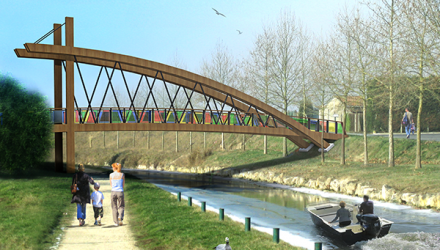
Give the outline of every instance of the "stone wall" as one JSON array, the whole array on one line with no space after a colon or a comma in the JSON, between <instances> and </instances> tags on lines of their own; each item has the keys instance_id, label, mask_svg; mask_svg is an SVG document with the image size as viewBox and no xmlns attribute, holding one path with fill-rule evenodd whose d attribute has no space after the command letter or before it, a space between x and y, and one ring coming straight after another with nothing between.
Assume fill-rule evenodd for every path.
<instances>
[{"instance_id":1,"label":"stone wall","mask_svg":"<svg viewBox=\"0 0 440 250\"><path fill-rule=\"evenodd\" d=\"M146 169L164 171L174 171L186 173L205 174L210 174L228 177L244 179L263 182L276 183L296 187L303 187L361 197L364 195L369 195L370 199L409 205L420 208L425 208L440 209L440 193L430 194L400 193L388 185L384 185L379 190L359 182L355 179L333 179L322 176L316 179L308 179L298 176L285 176L283 173L279 174L269 171L251 171L244 169L237 170L233 169L224 169L221 167L193 167L189 168L181 167L176 167L172 165L164 166L153 166L139 165L137 169Z\"/></svg>"}]
</instances>

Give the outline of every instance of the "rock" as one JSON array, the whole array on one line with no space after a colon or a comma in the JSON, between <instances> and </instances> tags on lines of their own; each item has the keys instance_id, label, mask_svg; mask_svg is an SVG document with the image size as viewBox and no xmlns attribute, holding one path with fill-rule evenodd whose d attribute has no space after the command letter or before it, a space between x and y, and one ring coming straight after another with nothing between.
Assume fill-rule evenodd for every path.
<instances>
[{"instance_id":1,"label":"rock","mask_svg":"<svg viewBox=\"0 0 440 250\"><path fill-rule=\"evenodd\" d=\"M283 178L283 184L286 185L291 185L291 183L293 179L293 177L286 177L288 178Z\"/></svg>"},{"instance_id":2,"label":"rock","mask_svg":"<svg viewBox=\"0 0 440 250\"><path fill-rule=\"evenodd\" d=\"M297 182L297 186L300 187L304 185L305 181L306 180L302 177L300 177Z\"/></svg>"},{"instance_id":3,"label":"rock","mask_svg":"<svg viewBox=\"0 0 440 250\"><path fill-rule=\"evenodd\" d=\"M340 182L340 192L350 195L354 195L357 185L357 180L355 179L345 179Z\"/></svg>"},{"instance_id":4,"label":"rock","mask_svg":"<svg viewBox=\"0 0 440 250\"><path fill-rule=\"evenodd\" d=\"M386 200L384 201L388 201L392 199L390 198L394 195L395 191L393 188L387 185L383 185L381 195L381 199Z\"/></svg>"},{"instance_id":5,"label":"rock","mask_svg":"<svg viewBox=\"0 0 440 250\"><path fill-rule=\"evenodd\" d=\"M147 169L147 166L145 165L138 165L138 167L136 168L141 169Z\"/></svg>"},{"instance_id":6,"label":"rock","mask_svg":"<svg viewBox=\"0 0 440 250\"><path fill-rule=\"evenodd\" d=\"M331 181L330 184L330 190L336 192L340 192L340 184L339 180L335 179Z\"/></svg>"},{"instance_id":7,"label":"rock","mask_svg":"<svg viewBox=\"0 0 440 250\"><path fill-rule=\"evenodd\" d=\"M298 182L299 177L294 177L291 181L291 185L296 186Z\"/></svg>"},{"instance_id":8,"label":"rock","mask_svg":"<svg viewBox=\"0 0 440 250\"><path fill-rule=\"evenodd\" d=\"M307 187L311 188L316 189L316 180L314 180L310 179L305 185Z\"/></svg>"}]
</instances>

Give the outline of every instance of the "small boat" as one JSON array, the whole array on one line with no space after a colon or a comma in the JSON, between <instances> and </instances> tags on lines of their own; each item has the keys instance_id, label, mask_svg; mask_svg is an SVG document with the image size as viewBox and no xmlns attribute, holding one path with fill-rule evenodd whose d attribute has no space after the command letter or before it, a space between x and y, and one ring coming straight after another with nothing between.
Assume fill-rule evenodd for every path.
<instances>
[{"instance_id":1,"label":"small boat","mask_svg":"<svg viewBox=\"0 0 440 250\"><path fill-rule=\"evenodd\" d=\"M349 225L344 227L340 227L338 222L328 223L335 218L337 210L340 208L339 204L333 203L323 203L316 205L310 205L306 208L311 216L313 223L334 237L345 242L346 244L351 245L359 241L363 241L375 238L379 238L385 236L389 231L393 222L383 218L381 218L373 214L362 215L359 224L355 217L354 217L358 210L357 206L354 206L347 204L346 207L350 212L352 217L352 223Z\"/></svg>"}]
</instances>

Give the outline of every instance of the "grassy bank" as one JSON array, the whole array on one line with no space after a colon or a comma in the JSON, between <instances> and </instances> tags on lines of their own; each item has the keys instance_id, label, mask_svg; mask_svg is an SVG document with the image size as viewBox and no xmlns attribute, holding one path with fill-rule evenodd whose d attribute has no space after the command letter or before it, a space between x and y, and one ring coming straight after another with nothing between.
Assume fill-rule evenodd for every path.
<instances>
[{"instance_id":1,"label":"grassy bank","mask_svg":"<svg viewBox=\"0 0 440 250\"><path fill-rule=\"evenodd\" d=\"M69 208L71 196L68 189L71 181L71 175L42 171L30 171L26 174L14 175L5 173L1 173L0 184L0 211L2 211L0 218L0 249L47 249L53 245L61 232L60 227L68 221L67 216L63 214L72 210Z\"/></svg>"},{"instance_id":2,"label":"grassy bank","mask_svg":"<svg viewBox=\"0 0 440 250\"><path fill-rule=\"evenodd\" d=\"M438 165L440 164L440 142L422 141L422 169L414 170L414 162L416 150L416 140L395 139L395 158L396 166L392 168L387 167L388 157L388 138L378 137L368 137L369 165L363 165L363 136L351 136L346 139L346 165L340 165L339 160L341 141L336 141L335 146L326 156L326 162L322 166L320 162L320 156L315 146L309 153L295 152L297 147L288 141L290 157L282 158L282 138L274 137L268 137L268 154L263 154L263 136L245 136L246 146L245 151L242 143L243 139L242 135L230 134L225 134L225 150L221 150L221 133L207 133L206 146L204 150L203 133L192 133L192 139L193 145L191 154L189 148L189 133L179 132L178 152L175 151L175 132L164 133L164 150L162 150L162 132L150 132L150 148L147 147L148 132L135 132L134 148L133 145L133 132L119 132L119 150L117 147L116 132L107 132L105 148L103 146L103 133L77 133L76 162L102 164L116 161L124 163L124 167L134 167L138 165L157 166L172 164L179 167L206 166L214 166L226 169L255 170L259 169L285 175L316 179L322 176L328 178L354 178L365 184L375 188L381 188L385 183L402 192L425 193L435 193L440 192L440 187L436 184L439 177Z\"/></svg>"},{"instance_id":3,"label":"grassy bank","mask_svg":"<svg viewBox=\"0 0 440 250\"><path fill-rule=\"evenodd\" d=\"M176 197L167 192L152 185L133 178L129 178L126 183L126 194L129 206L131 221L130 225L140 248L145 249L175 249L184 250L211 249L219 244L224 244L225 237L229 237L232 249L298 249L284 242L277 244L272 241L272 236L255 230L249 232L245 232L243 224L233 221L225 215L225 221L220 221L217 213L207 211L205 214L198 206L188 206L186 201L178 202Z\"/></svg>"}]
</instances>

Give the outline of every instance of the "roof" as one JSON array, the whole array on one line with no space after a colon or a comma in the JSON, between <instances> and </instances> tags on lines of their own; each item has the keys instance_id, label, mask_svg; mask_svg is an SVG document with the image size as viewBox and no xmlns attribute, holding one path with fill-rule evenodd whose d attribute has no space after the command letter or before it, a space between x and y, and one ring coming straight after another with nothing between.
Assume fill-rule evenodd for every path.
<instances>
[{"instance_id":1,"label":"roof","mask_svg":"<svg viewBox=\"0 0 440 250\"><path fill-rule=\"evenodd\" d=\"M361 96L347 96L347 107L363 107L363 101ZM337 97L335 98L342 102L340 97Z\"/></svg>"}]
</instances>

